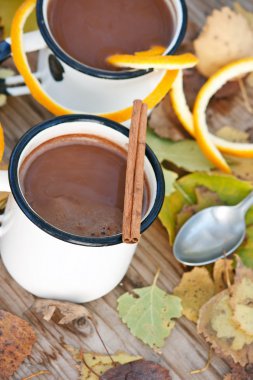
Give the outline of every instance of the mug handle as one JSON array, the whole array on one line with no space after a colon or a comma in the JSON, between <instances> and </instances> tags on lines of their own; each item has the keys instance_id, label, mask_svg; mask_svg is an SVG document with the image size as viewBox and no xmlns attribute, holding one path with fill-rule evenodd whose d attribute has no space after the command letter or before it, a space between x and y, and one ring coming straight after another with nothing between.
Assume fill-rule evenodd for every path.
<instances>
[{"instance_id":1,"label":"mug handle","mask_svg":"<svg viewBox=\"0 0 253 380\"><path fill-rule=\"evenodd\" d=\"M38 29L37 31L29 32L24 34L23 37L24 48L25 52L32 52L38 50L40 50L46 47L46 44L39 31ZM11 40L12 39L8 38L1 42L0 43L0 63L1 63L11 56Z\"/></svg>"}]
</instances>

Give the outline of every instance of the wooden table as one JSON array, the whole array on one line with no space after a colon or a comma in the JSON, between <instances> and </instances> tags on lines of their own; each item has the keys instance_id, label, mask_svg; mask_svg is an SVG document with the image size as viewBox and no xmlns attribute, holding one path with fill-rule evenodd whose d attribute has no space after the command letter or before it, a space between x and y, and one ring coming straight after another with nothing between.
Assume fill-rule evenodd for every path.
<instances>
[{"instance_id":1,"label":"wooden table","mask_svg":"<svg viewBox=\"0 0 253 380\"><path fill-rule=\"evenodd\" d=\"M162 268L158 282L159 286L169 292L177 285L183 272L182 268L173 257L169 246L167 233L157 220L143 236L135 257L122 284L109 294L101 299L90 303L88 307L94 314L97 321L99 330L110 352L121 350L134 354L141 355L147 359L157 361L166 367L170 369L173 380L201 379L212 380L222 379L228 368L227 363L214 355L209 368L204 374L191 375L189 371L204 367L208 356L208 347L203 338L196 334L196 326L183 317L178 321L161 354L156 353L143 344L130 334L129 330L120 320L116 311L116 301L119 295L132 288L141 287L151 284L158 267ZM48 369L51 374L38 377L38 379L77 380L78 376L74 361L64 347L65 343L81 348L86 351L104 352L102 345L94 331L85 326L69 328L60 327L52 322L45 322L30 310L35 298L16 284L0 262L0 308L7 310L29 321L35 330L38 338L30 358L25 361L13 378L17 380L43 369ZM6 140L5 160L7 161L15 144L25 131L37 123L52 116L38 104L29 95L17 98L9 98L7 105L0 109L0 119L4 127ZM190 20L200 26L203 22L205 17L213 8L232 4L231 0L187 0ZM241 4L253 10L253 3L249 0L240 0Z\"/></svg>"}]
</instances>

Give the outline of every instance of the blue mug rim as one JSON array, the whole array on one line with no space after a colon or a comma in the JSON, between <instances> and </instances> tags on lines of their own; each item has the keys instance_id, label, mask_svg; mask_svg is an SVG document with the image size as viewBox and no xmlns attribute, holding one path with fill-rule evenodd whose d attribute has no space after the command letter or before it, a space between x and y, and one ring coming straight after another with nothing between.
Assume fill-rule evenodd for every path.
<instances>
[{"instance_id":1,"label":"blue mug rim","mask_svg":"<svg viewBox=\"0 0 253 380\"><path fill-rule=\"evenodd\" d=\"M41 33L47 45L59 59L69 66L76 70L85 74L99 78L119 80L120 79L129 79L136 78L149 73L153 71L153 69L141 70L132 70L115 72L98 69L85 65L71 57L60 48L55 42L47 28L44 17L43 10L43 0L37 0L36 11L37 22ZM182 23L180 31L177 39L174 44L165 55L174 54L177 49L181 43L184 37L186 32L188 16L187 12L187 8L185 0L178 0L182 8Z\"/></svg>"},{"instance_id":2,"label":"blue mug rim","mask_svg":"<svg viewBox=\"0 0 253 380\"><path fill-rule=\"evenodd\" d=\"M83 237L65 232L51 225L33 211L25 199L20 188L18 178L18 166L20 157L24 149L31 139L41 132L49 128L52 128L59 124L74 122L78 121L83 122L89 122L98 123L108 128L111 128L123 134L124 136L129 137L129 130L120 124L105 118L93 115L87 115L78 114L74 115L66 115L53 118L38 124L29 130L23 135L14 148L11 155L8 172L11 191L19 207L29 220L42 230L52 236L66 242L78 245L98 247L114 245L122 243L122 234L98 238L96 237ZM157 192L153 207L141 224L141 234L151 225L158 215L163 204L165 193L165 186L163 174L160 164L156 156L148 145L146 147L146 156L150 163L155 174L157 185Z\"/></svg>"}]
</instances>

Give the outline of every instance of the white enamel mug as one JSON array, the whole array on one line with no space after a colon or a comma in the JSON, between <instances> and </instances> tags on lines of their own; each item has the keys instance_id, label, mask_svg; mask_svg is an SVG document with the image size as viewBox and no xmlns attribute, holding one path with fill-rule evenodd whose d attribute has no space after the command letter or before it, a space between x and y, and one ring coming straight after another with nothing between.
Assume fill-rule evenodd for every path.
<instances>
[{"instance_id":1,"label":"white enamel mug","mask_svg":"<svg viewBox=\"0 0 253 380\"><path fill-rule=\"evenodd\" d=\"M102 137L115 143L126 150L128 149L128 129L112 121L94 116L84 115L71 115L58 117L42 123L29 130L19 141L12 153L9 166L9 177L7 171L0 171L0 191L11 191L5 211L1 216L0 239L0 250L3 262L11 276L24 288L36 296L76 302L87 302L99 298L112 290L123 278L128 268L136 249L136 245L122 243L122 234L100 238L76 236L62 231L50 225L34 212L25 199L20 188L19 177L19 169L25 157L39 145L55 137L70 134L90 134ZM157 216L161 208L164 197L164 183L162 171L159 162L151 149L146 147L145 172L150 192L150 202L148 210L142 221L141 228L142 233L148 228Z\"/></svg>"},{"instance_id":2,"label":"white enamel mug","mask_svg":"<svg viewBox=\"0 0 253 380\"><path fill-rule=\"evenodd\" d=\"M153 70L132 70L116 72L101 70L87 66L77 61L65 53L57 43L53 37L48 24L47 17L47 12L49 0L37 0L36 7L37 20L39 28L39 31L28 33L24 35L25 50L28 52L39 50L37 70L34 74L39 80L43 90L55 101L66 109L70 109L75 113L102 114L111 113L123 109L132 105L134 99L143 99L154 90L166 72L162 70L155 71ZM185 33L187 21L187 10L184 0L166 0L170 9L174 22L174 34L172 39L164 54L172 54L177 48L181 42ZM30 92L28 87L21 85L24 81L22 76L7 78L1 85L0 91L14 96L26 94ZM0 63L11 54L11 42L8 38L0 44Z\"/></svg>"}]
</instances>

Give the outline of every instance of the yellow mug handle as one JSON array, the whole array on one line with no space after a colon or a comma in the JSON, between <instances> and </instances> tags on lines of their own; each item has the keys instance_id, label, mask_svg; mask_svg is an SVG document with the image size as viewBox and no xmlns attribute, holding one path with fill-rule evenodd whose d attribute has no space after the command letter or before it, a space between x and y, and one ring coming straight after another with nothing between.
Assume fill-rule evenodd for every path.
<instances>
[{"instance_id":1,"label":"yellow mug handle","mask_svg":"<svg viewBox=\"0 0 253 380\"><path fill-rule=\"evenodd\" d=\"M13 20L11 30L11 46L13 59L18 70L23 77L26 84L32 95L37 101L51 112L56 115L70 114L75 113L73 110L63 107L54 100L45 92L40 83L32 74L24 49L23 38L23 29L27 19L34 9L36 5L36 0L26 0L19 8L16 13ZM167 71L157 86L143 101L147 104L149 109L151 109L159 103L171 88L178 74L179 70L174 70L172 71ZM105 117L118 122L123 122L128 120L131 118L132 106L112 113L100 114L98 116Z\"/></svg>"}]
</instances>

